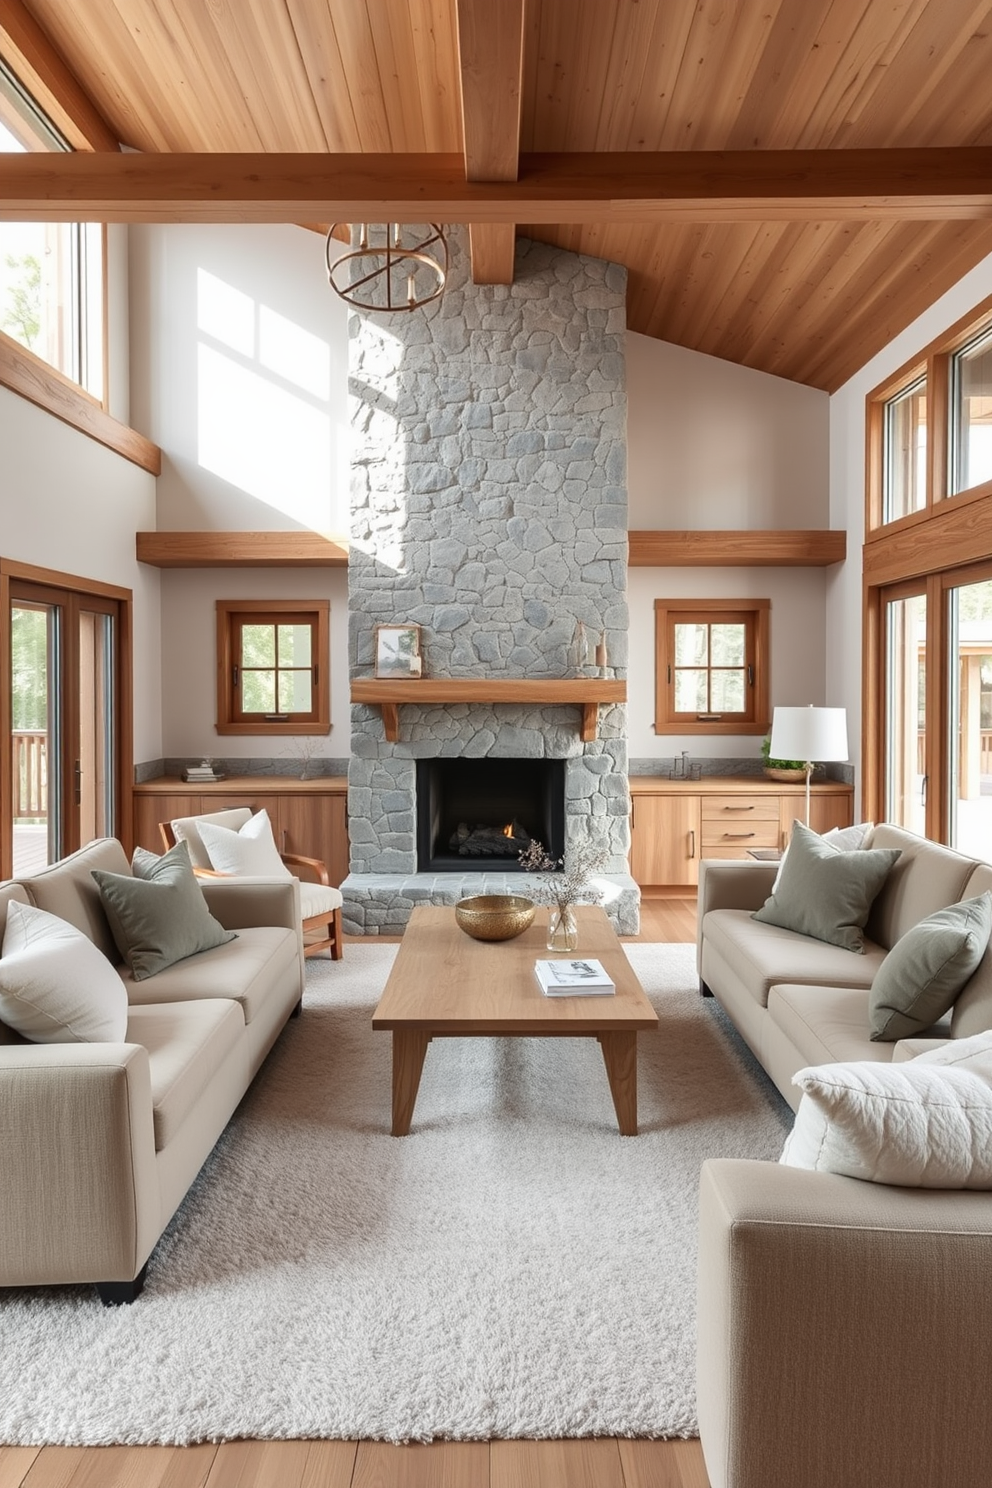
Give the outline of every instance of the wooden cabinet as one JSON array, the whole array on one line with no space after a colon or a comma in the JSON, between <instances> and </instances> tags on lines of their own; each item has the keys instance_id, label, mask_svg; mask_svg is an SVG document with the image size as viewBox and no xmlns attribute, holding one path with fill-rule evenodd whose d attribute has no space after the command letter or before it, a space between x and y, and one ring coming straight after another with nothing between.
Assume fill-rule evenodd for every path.
<instances>
[{"instance_id":1,"label":"wooden cabinet","mask_svg":"<svg viewBox=\"0 0 992 1488\"><path fill-rule=\"evenodd\" d=\"M693 886L697 885L700 844L700 799L699 795L639 794L632 803L630 864L632 875L639 885L657 884Z\"/></svg>"},{"instance_id":2,"label":"wooden cabinet","mask_svg":"<svg viewBox=\"0 0 992 1488\"><path fill-rule=\"evenodd\" d=\"M234 777L199 791L180 780L160 779L133 787L133 822L135 843L157 853L164 850L158 823L180 817L245 806L255 811L265 808L270 818L278 849L325 861L332 884L339 885L348 874L347 783L345 777L327 777L304 781L283 777Z\"/></svg>"},{"instance_id":3,"label":"wooden cabinet","mask_svg":"<svg viewBox=\"0 0 992 1488\"><path fill-rule=\"evenodd\" d=\"M753 777L715 777L691 782L636 776L629 779L632 804L630 870L639 887L682 889L697 885L699 859L744 859L752 848L782 849L788 841L795 819L805 820L805 786L769 782ZM810 825L817 833L852 823L853 788L840 783L828 782L811 787Z\"/></svg>"}]
</instances>

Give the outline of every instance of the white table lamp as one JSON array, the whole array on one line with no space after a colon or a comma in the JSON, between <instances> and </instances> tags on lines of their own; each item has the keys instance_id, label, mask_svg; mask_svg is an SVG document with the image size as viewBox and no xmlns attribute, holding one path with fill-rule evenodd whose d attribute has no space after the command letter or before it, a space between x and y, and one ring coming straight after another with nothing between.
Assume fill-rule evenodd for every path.
<instances>
[{"instance_id":1,"label":"white table lamp","mask_svg":"<svg viewBox=\"0 0 992 1488\"><path fill-rule=\"evenodd\" d=\"M841 707L821 707L811 705L804 707L774 707L769 753L771 760L787 759L804 761L806 776L806 805L805 826L810 826L810 778L815 763L848 761L849 756L847 734L846 709Z\"/></svg>"}]
</instances>

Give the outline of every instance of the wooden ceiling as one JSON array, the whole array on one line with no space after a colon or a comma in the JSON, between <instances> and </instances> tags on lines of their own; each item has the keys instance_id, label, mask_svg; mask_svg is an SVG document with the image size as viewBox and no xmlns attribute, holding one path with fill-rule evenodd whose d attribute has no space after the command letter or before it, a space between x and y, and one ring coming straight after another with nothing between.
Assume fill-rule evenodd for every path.
<instances>
[{"instance_id":1,"label":"wooden ceiling","mask_svg":"<svg viewBox=\"0 0 992 1488\"><path fill-rule=\"evenodd\" d=\"M140 152L350 155L451 157L463 182L505 184L466 187L463 221L472 221L473 272L484 283L508 277L515 232L625 264L629 271L628 322L632 330L827 390L835 389L992 248L992 157L947 153L992 145L992 4L963 0L212 0L5 0L0 10L0 50L44 102L75 89L76 143L105 150L115 139ZM666 180L672 152L766 152L773 184L729 211L733 190L717 174L743 179L748 160L699 153L693 186L681 188L677 212L655 183L640 202L629 153L641 154L654 182ZM413 203L424 193L458 211L454 194L427 187L432 161L397 161L389 188ZM944 150L908 206L902 196L907 157L884 152ZM933 182L953 179L957 163L985 177L952 201ZM322 219L321 206L357 195L313 188L309 216L296 199L297 220ZM822 184L839 165L865 170L846 191ZM173 196L169 210L131 213L167 219L182 214ZM559 193L524 190L535 180L554 180ZM52 201L59 190L36 181L32 188ZM242 204L242 220L273 220ZM133 180L133 156L114 161ZM370 177L390 166L370 159Z\"/></svg>"}]
</instances>

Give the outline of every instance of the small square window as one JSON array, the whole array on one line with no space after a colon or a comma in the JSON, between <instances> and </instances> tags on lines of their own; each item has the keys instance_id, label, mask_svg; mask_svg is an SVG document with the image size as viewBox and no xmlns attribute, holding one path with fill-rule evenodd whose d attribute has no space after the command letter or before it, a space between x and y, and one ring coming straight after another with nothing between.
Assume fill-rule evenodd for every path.
<instances>
[{"instance_id":1,"label":"small square window","mask_svg":"<svg viewBox=\"0 0 992 1488\"><path fill-rule=\"evenodd\" d=\"M656 733L757 733L767 731L769 717L767 668L769 600L703 600L656 601Z\"/></svg>"},{"instance_id":2,"label":"small square window","mask_svg":"<svg viewBox=\"0 0 992 1488\"><path fill-rule=\"evenodd\" d=\"M327 733L329 729L329 603L325 601L217 601L218 689L217 732L221 734Z\"/></svg>"}]
</instances>

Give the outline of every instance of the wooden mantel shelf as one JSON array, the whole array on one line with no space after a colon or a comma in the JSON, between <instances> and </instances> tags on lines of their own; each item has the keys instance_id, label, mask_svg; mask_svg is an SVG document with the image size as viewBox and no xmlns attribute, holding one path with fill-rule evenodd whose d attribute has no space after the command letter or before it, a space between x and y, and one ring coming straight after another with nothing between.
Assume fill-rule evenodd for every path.
<instances>
[{"instance_id":1,"label":"wooden mantel shelf","mask_svg":"<svg viewBox=\"0 0 992 1488\"><path fill-rule=\"evenodd\" d=\"M307 530L288 531L182 531L138 532L136 536L136 560L161 568L310 566L317 567L346 567L348 560L347 540Z\"/></svg>"},{"instance_id":2,"label":"wooden mantel shelf","mask_svg":"<svg viewBox=\"0 0 992 1488\"><path fill-rule=\"evenodd\" d=\"M684 566L767 566L778 567L829 566L846 558L846 532L842 530L776 530L702 530L680 531L649 530L629 531L629 566L665 567Z\"/></svg>"},{"instance_id":3,"label":"wooden mantel shelf","mask_svg":"<svg viewBox=\"0 0 992 1488\"><path fill-rule=\"evenodd\" d=\"M522 703L534 706L562 703L576 704L582 709L581 738L587 743L597 737L599 703L626 702L627 689L626 680L603 678L551 679L481 678L402 680L356 678L351 681L351 702L376 705L381 709L387 741L397 742L399 735L398 706L403 703L454 703L459 702Z\"/></svg>"}]
</instances>

